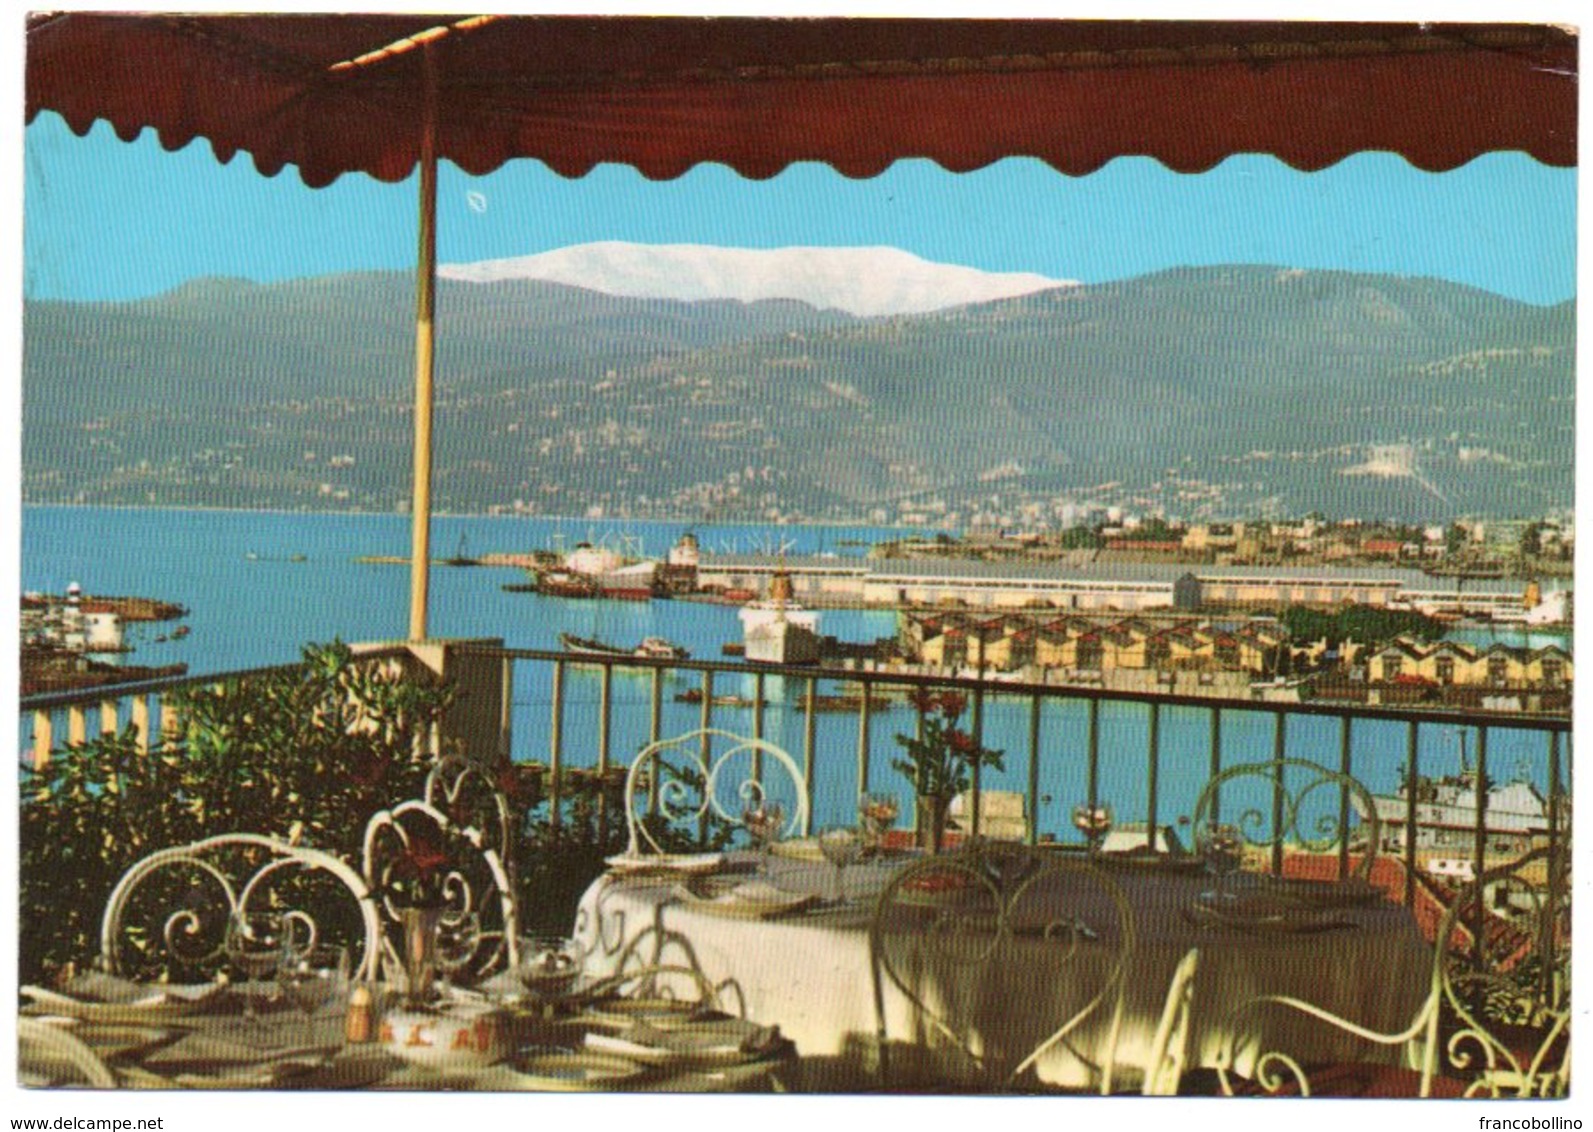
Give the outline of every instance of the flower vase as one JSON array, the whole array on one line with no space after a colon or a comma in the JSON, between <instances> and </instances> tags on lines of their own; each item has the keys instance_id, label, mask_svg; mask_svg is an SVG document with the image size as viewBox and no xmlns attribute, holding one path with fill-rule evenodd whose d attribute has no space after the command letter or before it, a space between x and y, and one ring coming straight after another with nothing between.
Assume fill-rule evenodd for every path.
<instances>
[{"instance_id":1,"label":"flower vase","mask_svg":"<svg viewBox=\"0 0 1593 1132\"><path fill-rule=\"evenodd\" d=\"M404 907L399 910L402 933L402 959L406 978L405 999L410 1007L426 1006L431 997L438 967L438 930L444 910L439 907Z\"/></svg>"},{"instance_id":2,"label":"flower vase","mask_svg":"<svg viewBox=\"0 0 1593 1132\"><path fill-rule=\"evenodd\" d=\"M949 799L921 794L916 797L916 831L918 848L929 854L939 854L943 849Z\"/></svg>"}]
</instances>

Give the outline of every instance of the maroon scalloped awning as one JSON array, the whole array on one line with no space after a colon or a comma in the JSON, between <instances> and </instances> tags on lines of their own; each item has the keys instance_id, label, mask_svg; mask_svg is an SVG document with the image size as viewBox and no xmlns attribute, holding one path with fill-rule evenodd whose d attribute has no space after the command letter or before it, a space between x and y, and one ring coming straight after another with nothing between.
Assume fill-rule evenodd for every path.
<instances>
[{"instance_id":1,"label":"maroon scalloped awning","mask_svg":"<svg viewBox=\"0 0 1593 1132\"><path fill-rule=\"evenodd\" d=\"M1577 38L1550 26L1229 22L513 17L465 21L456 16L190 16L69 13L29 19L26 81L27 116L54 109L80 134L103 117L126 139L151 126L169 149L204 136L223 161L244 150L267 175L292 164L312 187L357 169L386 182L406 178L418 160L422 53L402 40L448 26L431 50L440 69L440 154L475 175L516 157L538 158L563 175L582 175L599 162L629 163L650 178L674 178L699 162L721 162L752 178L769 177L795 161L824 161L851 177L877 174L898 158L923 157L960 172L1009 156L1039 157L1064 173L1083 175L1119 155L1150 155L1176 171L1199 172L1238 152L1269 153L1302 170L1319 169L1361 150L1396 150L1423 170L1449 169L1494 150L1521 150L1552 166L1576 163Z\"/></svg>"}]
</instances>

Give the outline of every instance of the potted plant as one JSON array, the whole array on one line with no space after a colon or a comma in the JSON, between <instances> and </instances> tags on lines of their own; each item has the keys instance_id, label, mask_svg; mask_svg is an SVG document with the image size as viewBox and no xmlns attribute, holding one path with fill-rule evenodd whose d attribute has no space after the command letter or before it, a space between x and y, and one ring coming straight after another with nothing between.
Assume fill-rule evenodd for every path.
<instances>
[{"instance_id":1,"label":"potted plant","mask_svg":"<svg viewBox=\"0 0 1593 1132\"><path fill-rule=\"evenodd\" d=\"M934 692L920 688L909 697L919 714L918 735L896 734L895 739L906 751L906 756L893 759L891 765L913 783L916 795L916 822L920 847L938 853L942 846L950 801L969 788L972 768L987 766L999 771L1003 769L1003 752L983 747L972 734L958 726L967 704L966 697L954 691Z\"/></svg>"}]
</instances>

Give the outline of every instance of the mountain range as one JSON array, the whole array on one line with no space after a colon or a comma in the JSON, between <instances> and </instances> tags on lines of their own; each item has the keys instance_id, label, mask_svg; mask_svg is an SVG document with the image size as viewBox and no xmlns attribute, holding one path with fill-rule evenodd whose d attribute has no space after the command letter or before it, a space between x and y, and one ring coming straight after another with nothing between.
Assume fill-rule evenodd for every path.
<instances>
[{"instance_id":1,"label":"mountain range","mask_svg":"<svg viewBox=\"0 0 1593 1132\"><path fill-rule=\"evenodd\" d=\"M831 309L862 317L917 314L1026 294L1072 283L1029 273L992 273L966 267L929 262L899 249L887 247L792 247L773 249L726 248L697 245L640 245L618 241L573 246L531 256L439 267L439 277L482 283L529 278L576 286L616 296L688 301L730 299L746 303L775 299L797 300L819 309Z\"/></svg>"},{"instance_id":2,"label":"mountain range","mask_svg":"<svg viewBox=\"0 0 1593 1132\"><path fill-rule=\"evenodd\" d=\"M859 317L831 293L742 301L764 283L733 279L732 256L691 253L702 271L674 274L675 297L627 296L521 275L524 261L478 266L468 281L453 269L440 283L434 503L441 510L768 520L777 518L968 521L975 515L1054 514L1068 504L1116 505L1186 517L1322 513L1437 521L1456 515L1533 515L1572 504L1575 303L1540 308L1446 281L1252 266L1185 268L1103 285L1041 285L1024 293L915 313ZM28 501L394 510L408 499L413 288L405 273L367 273L269 284L211 278L136 303L25 303L23 489ZM869 281L858 294L913 290ZM942 298L981 281L938 284Z\"/></svg>"}]
</instances>

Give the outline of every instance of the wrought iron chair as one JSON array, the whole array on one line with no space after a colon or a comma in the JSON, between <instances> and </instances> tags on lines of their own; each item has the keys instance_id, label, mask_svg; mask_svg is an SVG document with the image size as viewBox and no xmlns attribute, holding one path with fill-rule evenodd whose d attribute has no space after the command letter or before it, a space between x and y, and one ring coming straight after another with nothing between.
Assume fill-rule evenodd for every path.
<instances>
[{"instance_id":1,"label":"wrought iron chair","mask_svg":"<svg viewBox=\"0 0 1593 1132\"><path fill-rule=\"evenodd\" d=\"M986 843L962 853L923 859L898 873L882 892L870 927L870 945L880 1079L887 1089L907 1085L893 1060L912 1059L908 1074L918 1085L940 1085L946 1073L971 1076L979 1088L1000 1091L1043 1090L1035 1071L1044 1057L1062 1049L1087 1068L1093 1084L1103 1095L1113 1092L1116 1051L1122 1024L1125 971L1135 947L1135 918L1118 882L1086 860L1019 847ZM1032 1001L1037 992L1056 996L1052 1019L1061 1019L1048 1033L1024 1030L1010 1015L1013 1002ZM906 1032L893 1042L891 1014Z\"/></svg>"},{"instance_id":2,"label":"wrought iron chair","mask_svg":"<svg viewBox=\"0 0 1593 1132\"><path fill-rule=\"evenodd\" d=\"M1218 821L1227 788L1227 813L1220 816L1221 823L1232 827L1247 846L1281 851L1284 846L1322 854L1343 847L1347 854L1353 850L1356 860L1349 874L1367 882L1381 845L1381 828L1372 794L1357 779L1303 758L1282 758L1269 761L1241 764L1223 770L1208 782L1197 799L1192 820L1192 832L1198 846L1202 828ZM1350 819L1356 815L1361 821L1359 836ZM1261 809L1263 798L1269 809Z\"/></svg>"},{"instance_id":3,"label":"wrought iron chair","mask_svg":"<svg viewBox=\"0 0 1593 1132\"><path fill-rule=\"evenodd\" d=\"M33 1018L20 1018L17 1023L18 1071L22 1085L38 1087L85 1087L97 1089L115 1089L119 1083L113 1071L90 1046L68 1031Z\"/></svg>"},{"instance_id":4,"label":"wrought iron chair","mask_svg":"<svg viewBox=\"0 0 1593 1132\"><path fill-rule=\"evenodd\" d=\"M630 764L625 786L630 857L664 853L675 843L703 845L709 838L711 825L746 828L745 815L757 807L778 804L784 813L779 822L779 836L786 837L808 829L809 786L801 768L790 754L772 743L716 729L702 729L647 745ZM765 772L776 772L772 781ZM714 752L716 740L722 747Z\"/></svg>"},{"instance_id":5,"label":"wrought iron chair","mask_svg":"<svg viewBox=\"0 0 1593 1132\"><path fill-rule=\"evenodd\" d=\"M609 974L592 985L582 996L589 1001L623 999L644 1005L669 1006L690 1012L744 1015L744 1010L727 1011L724 991L734 990L739 1001L739 989L730 984L715 985L704 973L690 942L686 937L655 924L640 932L626 944Z\"/></svg>"},{"instance_id":6,"label":"wrought iron chair","mask_svg":"<svg viewBox=\"0 0 1593 1132\"><path fill-rule=\"evenodd\" d=\"M1187 1067L1187 1053L1190 1030L1194 987L1200 959L1200 950L1192 949L1181 959L1170 984L1162 1015L1149 1052L1141 1092L1145 1096L1172 1096L1178 1094L1180 1082Z\"/></svg>"},{"instance_id":7,"label":"wrought iron chair","mask_svg":"<svg viewBox=\"0 0 1593 1132\"><path fill-rule=\"evenodd\" d=\"M1542 1097L1563 1096L1569 1085L1569 918L1563 895L1569 891L1564 866L1539 849L1510 865L1485 872L1479 881L1468 883L1443 916L1436 930L1429 992L1409 1024L1396 1032L1374 1031L1307 1002L1287 996L1261 996L1240 1005L1230 1016L1228 1044L1219 1056L1217 1071L1223 1093L1329 1095ZM1248 1083L1235 1078L1236 1048L1246 1015L1270 1009L1299 1012L1380 1047L1419 1044L1420 1070L1340 1064L1308 1067L1283 1050L1259 1052ZM1540 862L1547 884L1536 878Z\"/></svg>"},{"instance_id":8,"label":"wrought iron chair","mask_svg":"<svg viewBox=\"0 0 1593 1132\"><path fill-rule=\"evenodd\" d=\"M445 756L429 771L422 798L408 800L372 816L365 827L362 868L386 928L381 934L381 954L400 969L403 909L412 895L404 892L405 884L423 880L441 906L438 913L439 928L454 941L444 959L452 978L471 983L518 962L519 917L510 861L512 831L507 799L478 765L458 756Z\"/></svg>"},{"instance_id":9,"label":"wrought iron chair","mask_svg":"<svg viewBox=\"0 0 1593 1132\"><path fill-rule=\"evenodd\" d=\"M173 981L208 981L223 967L226 928L234 913L270 910L291 921L299 942L326 941L348 946L359 977L375 977L380 947L380 926L377 904L367 883L356 870L332 854L260 834L234 833L157 851L133 865L120 879L108 899L101 926L101 964L113 974Z\"/></svg>"}]
</instances>

